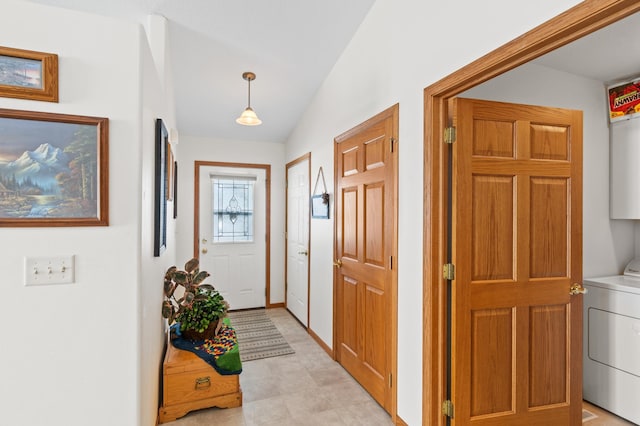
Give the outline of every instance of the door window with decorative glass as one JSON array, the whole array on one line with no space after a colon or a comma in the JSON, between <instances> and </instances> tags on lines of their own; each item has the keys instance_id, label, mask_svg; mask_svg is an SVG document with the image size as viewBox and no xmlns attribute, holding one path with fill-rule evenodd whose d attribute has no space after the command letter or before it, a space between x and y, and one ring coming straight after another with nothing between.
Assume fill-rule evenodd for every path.
<instances>
[{"instance_id":1,"label":"door window with decorative glass","mask_svg":"<svg viewBox=\"0 0 640 426\"><path fill-rule=\"evenodd\" d=\"M254 238L254 185L256 180L256 176L212 176L212 228L213 232L212 239L213 243L242 243L253 242Z\"/></svg>"}]
</instances>

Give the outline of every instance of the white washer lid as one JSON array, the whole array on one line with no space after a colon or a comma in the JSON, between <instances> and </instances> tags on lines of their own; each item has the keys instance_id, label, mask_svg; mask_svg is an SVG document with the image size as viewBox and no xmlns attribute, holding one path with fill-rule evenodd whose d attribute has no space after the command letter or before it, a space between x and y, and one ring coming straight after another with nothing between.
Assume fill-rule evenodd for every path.
<instances>
[{"instance_id":1,"label":"white washer lid","mask_svg":"<svg viewBox=\"0 0 640 426\"><path fill-rule=\"evenodd\" d=\"M615 276L601 277L591 278L587 278L584 280L584 284L611 290L621 291L633 293L640 295L640 277L627 276L623 275L617 275Z\"/></svg>"}]
</instances>

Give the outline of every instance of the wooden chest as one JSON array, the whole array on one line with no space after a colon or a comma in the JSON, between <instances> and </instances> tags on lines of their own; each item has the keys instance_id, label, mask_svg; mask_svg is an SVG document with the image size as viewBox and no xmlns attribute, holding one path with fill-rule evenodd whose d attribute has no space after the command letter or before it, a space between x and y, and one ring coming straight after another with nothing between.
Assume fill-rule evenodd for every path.
<instances>
[{"instance_id":1,"label":"wooden chest","mask_svg":"<svg viewBox=\"0 0 640 426\"><path fill-rule=\"evenodd\" d=\"M175 420L194 410L212 407L228 408L242 406L242 394L239 381L239 375L221 375L212 367L193 353L177 349L169 342L163 363L162 404L159 410L158 422L163 423Z\"/></svg>"}]
</instances>

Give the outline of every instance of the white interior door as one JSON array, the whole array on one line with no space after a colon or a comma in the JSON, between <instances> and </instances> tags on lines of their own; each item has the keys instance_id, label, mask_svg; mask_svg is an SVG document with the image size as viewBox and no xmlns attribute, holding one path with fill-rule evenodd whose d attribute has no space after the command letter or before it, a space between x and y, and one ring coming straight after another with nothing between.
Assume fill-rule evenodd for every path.
<instances>
[{"instance_id":1,"label":"white interior door","mask_svg":"<svg viewBox=\"0 0 640 426\"><path fill-rule=\"evenodd\" d=\"M265 171L260 169L206 166L200 168L199 197L199 228L200 268L209 272L211 276L208 281L219 291L228 302L231 310L265 307L266 283L266 202Z\"/></svg>"},{"instance_id":2,"label":"white interior door","mask_svg":"<svg viewBox=\"0 0 640 426\"><path fill-rule=\"evenodd\" d=\"M309 167L309 160L305 159L287 168L287 299L287 308L303 325L308 326L308 305L309 269L309 202L310 198Z\"/></svg>"}]
</instances>

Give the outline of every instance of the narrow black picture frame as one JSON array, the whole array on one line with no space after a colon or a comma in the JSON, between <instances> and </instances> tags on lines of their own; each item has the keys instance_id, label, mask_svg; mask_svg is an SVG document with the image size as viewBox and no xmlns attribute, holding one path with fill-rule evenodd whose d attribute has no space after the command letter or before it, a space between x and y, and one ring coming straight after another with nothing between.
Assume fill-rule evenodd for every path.
<instances>
[{"instance_id":1,"label":"narrow black picture frame","mask_svg":"<svg viewBox=\"0 0 640 426\"><path fill-rule=\"evenodd\" d=\"M166 164L167 152L169 148L169 142L168 133L162 119L156 119L155 128L155 164L154 219L154 257L159 257L166 248L167 242L166 234L167 216L167 169Z\"/></svg>"},{"instance_id":2,"label":"narrow black picture frame","mask_svg":"<svg viewBox=\"0 0 640 426\"><path fill-rule=\"evenodd\" d=\"M178 206L177 200L178 194L178 164L176 160L174 163L174 169L173 190L173 218L175 219L177 218L178 210L177 206Z\"/></svg>"}]
</instances>

